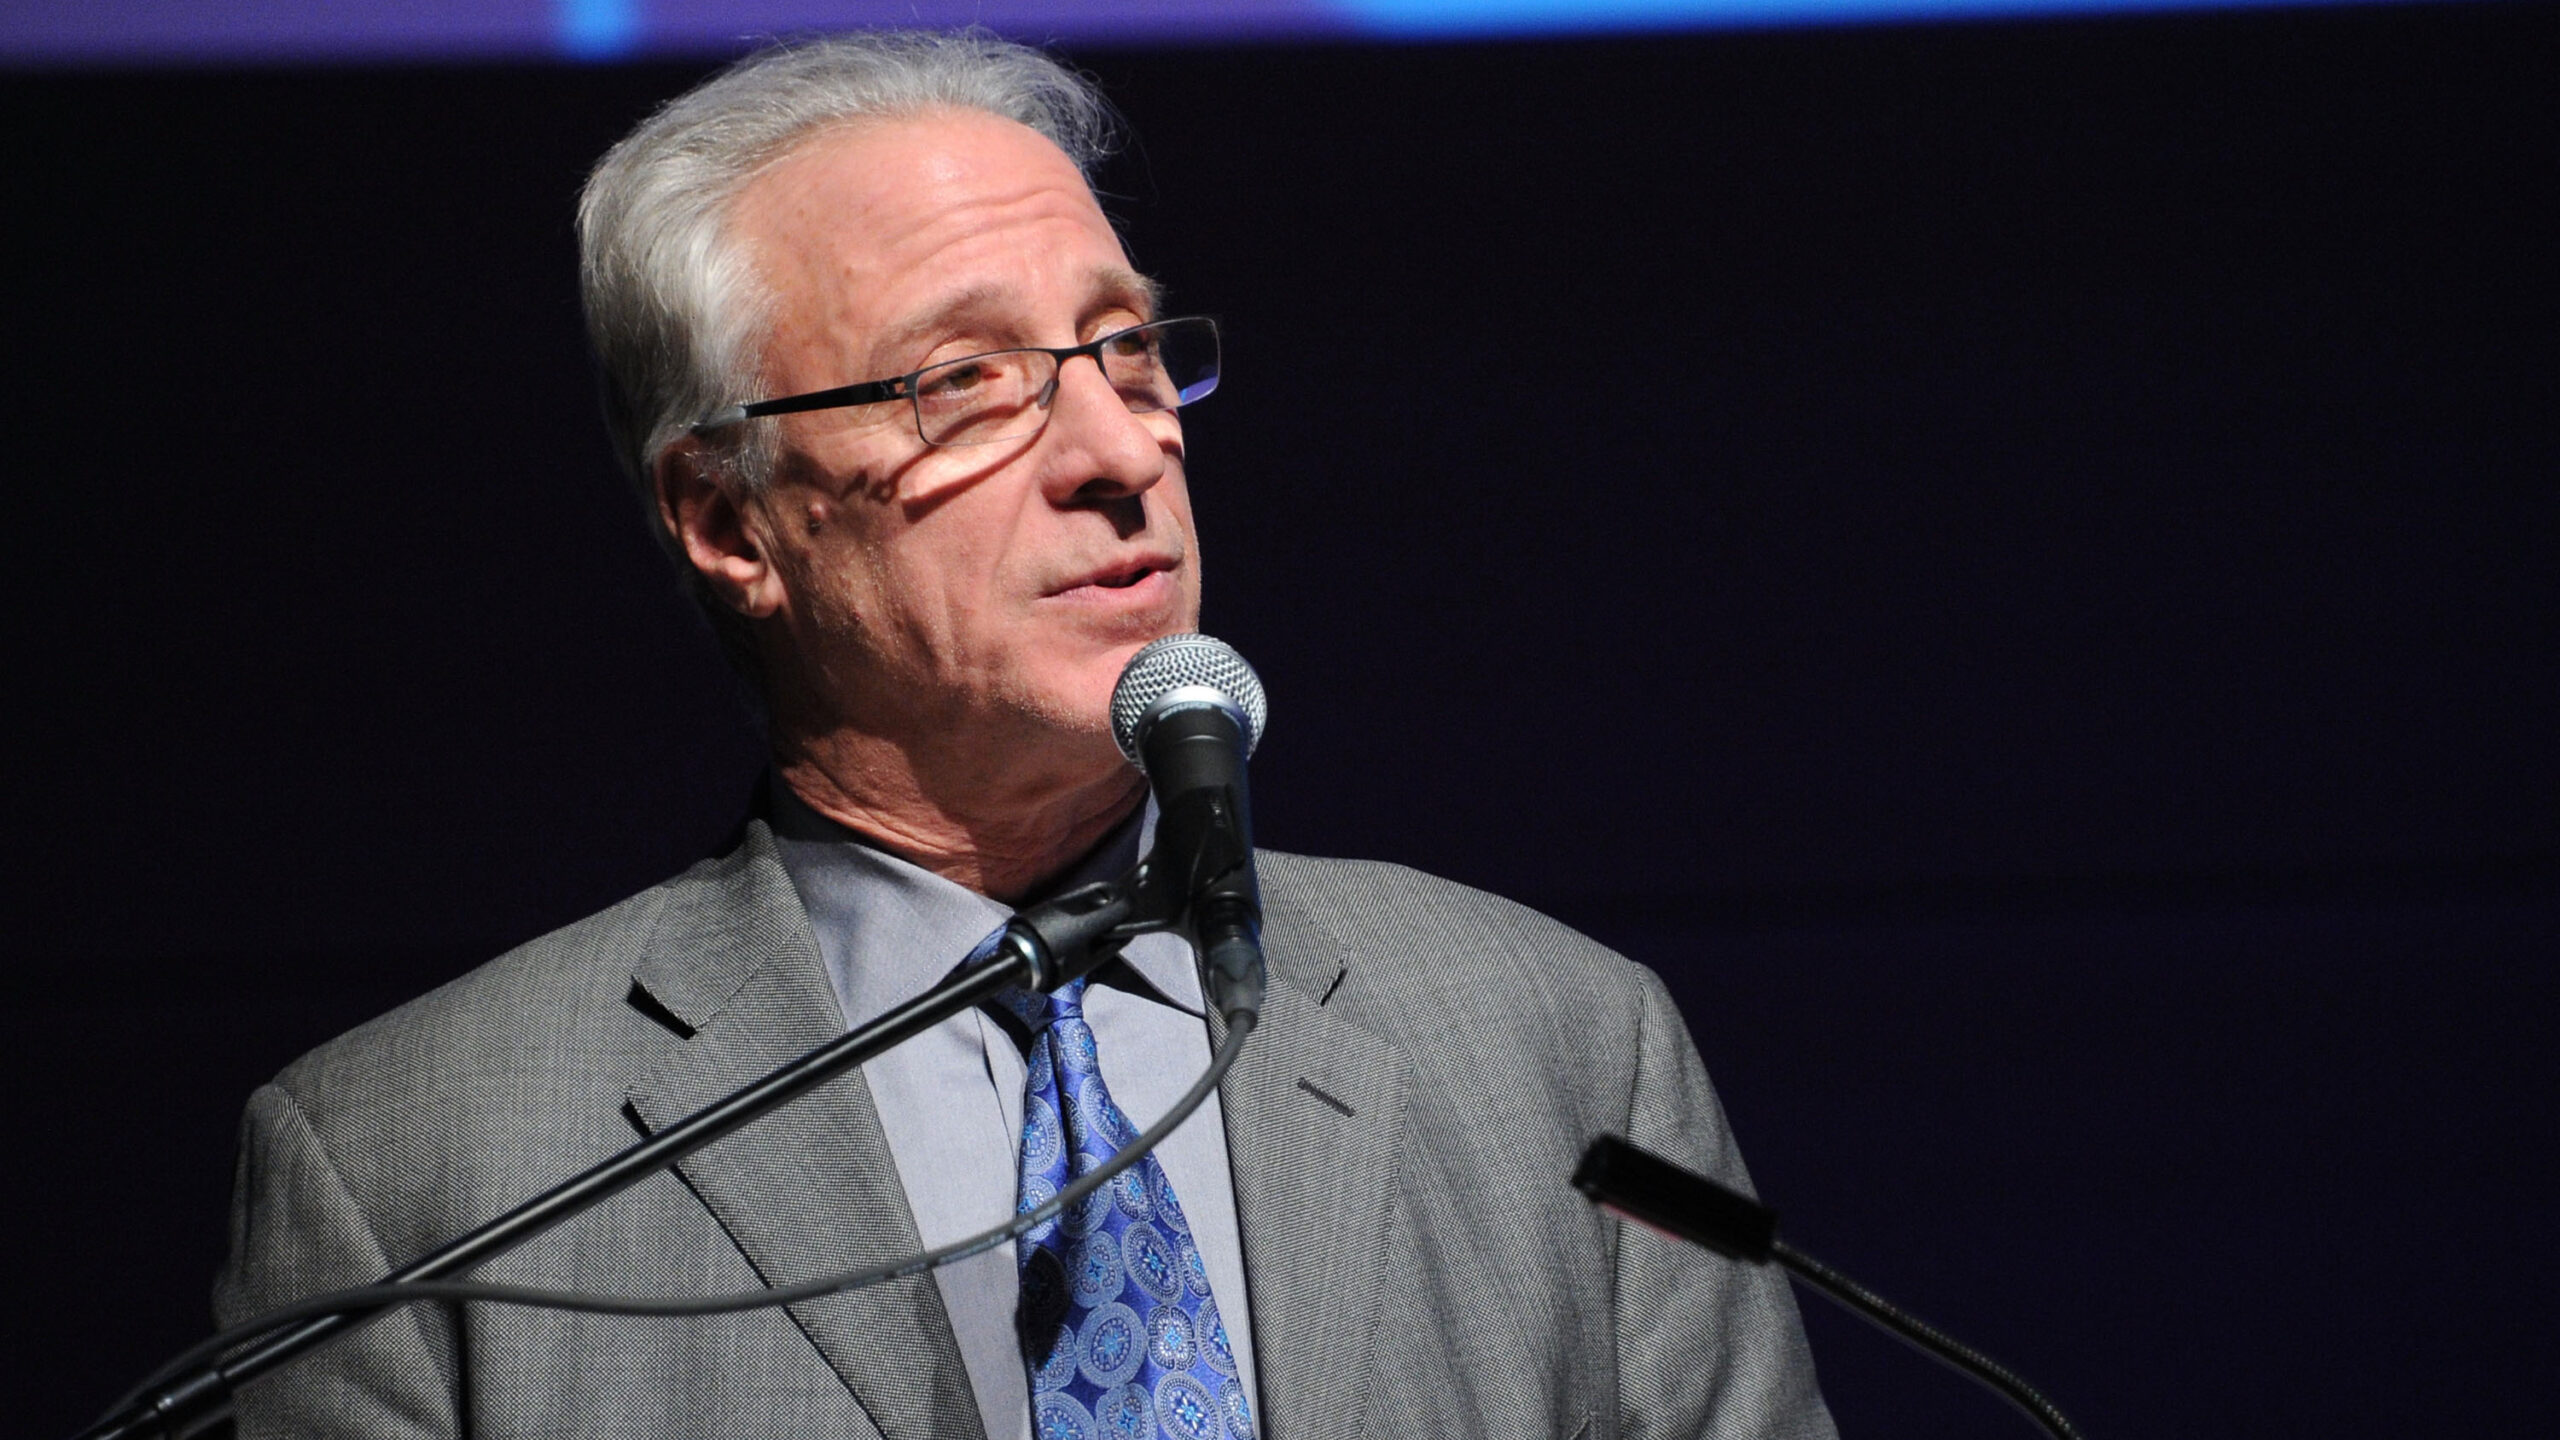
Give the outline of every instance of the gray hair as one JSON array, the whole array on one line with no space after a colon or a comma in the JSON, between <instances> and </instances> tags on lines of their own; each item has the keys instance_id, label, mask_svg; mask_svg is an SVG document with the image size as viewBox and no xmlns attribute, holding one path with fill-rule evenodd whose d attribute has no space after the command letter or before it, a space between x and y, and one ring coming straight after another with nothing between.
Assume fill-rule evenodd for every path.
<instances>
[{"instance_id":1,"label":"gray hair","mask_svg":"<svg viewBox=\"0 0 2560 1440\"><path fill-rule=\"evenodd\" d=\"M651 472L660 456L713 409L749 397L769 319L769 296L726 224L735 200L755 178L819 129L948 109L978 110L1019 122L1051 140L1087 175L1115 138L1112 111L1092 84L1037 50L974 29L956 33L872 32L778 45L749 56L659 110L607 153L589 178L578 208L582 293L590 339L603 372L605 415L617 451L659 533ZM751 489L769 481L774 457L770 425L731 426L707 441L710 461L723 480Z\"/></svg>"}]
</instances>

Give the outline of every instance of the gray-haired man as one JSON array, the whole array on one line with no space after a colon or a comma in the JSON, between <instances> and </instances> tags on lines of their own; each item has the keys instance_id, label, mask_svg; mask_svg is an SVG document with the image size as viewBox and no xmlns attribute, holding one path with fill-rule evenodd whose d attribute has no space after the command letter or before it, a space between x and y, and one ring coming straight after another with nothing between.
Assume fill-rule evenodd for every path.
<instances>
[{"instance_id":1,"label":"gray-haired man","mask_svg":"<svg viewBox=\"0 0 2560 1440\"><path fill-rule=\"evenodd\" d=\"M607 155L581 206L588 309L618 440L671 545L771 716L774 798L735 851L508 956L301 1059L251 1101L221 1313L230 1320L303 1292L371 1277L934 982L1016 903L1135 859L1146 797L1105 723L1112 681L1140 644L1196 624L1201 582L1178 407L1216 381L1215 327L1161 314L1086 185L1105 113L1086 86L1037 53L981 37L873 36L767 52L670 105ZM1049 1436L1828 1435L1785 1286L1595 1215L1564 1183L1583 1142L1614 1130L1739 1184L1742 1168L1678 1015L1655 977L1526 910L1400 869L1266 854L1262 866L1272 995L1227 1085L1144 1174L1040 1252L1004 1250L914 1281L718 1320L625 1319L503 1307L402 1311L242 1395L244 1434ZM895 1256L999 1222L1087 1125L1151 1122L1208 1058L1199 987L1179 942L1152 936L1070 1004L960 1018L485 1269L490 1278L618 1292L717 1291L783 1283Z\"/></svg>"}]
</instances>

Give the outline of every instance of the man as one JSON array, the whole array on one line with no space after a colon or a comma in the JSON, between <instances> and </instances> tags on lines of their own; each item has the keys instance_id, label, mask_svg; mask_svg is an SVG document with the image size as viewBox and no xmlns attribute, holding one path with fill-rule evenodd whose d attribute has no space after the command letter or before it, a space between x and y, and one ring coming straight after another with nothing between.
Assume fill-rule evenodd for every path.
<instances>
[{"instance_id":1,"label":"man","mask_svg":"<svg viewBox=\"0 0 2560 1440\"><path fill-rule=\"evenodd\" d=\"M1215 382L1214 328L1159 313L1085 182L1105 114L1087 87L1036 53L981 37L868 36L755 56L654 116L601 163L581 207L588 309L618 437L667 537L769 712L772 796L734 851L470 975L297 1061L249 1105L223 1318L380 1273L934 983L1018 903L1132 863L1147 841L1146 789L1107 731L1108 692L1143 642L1196 625L1201 584L1178 405ZM1264 855L1270 996L1223 1092L1124 1187L1014 1247L911 1281L713 1320L628 1319L499 1306L404 1310L242 1394L243 1434L1028 1436L1828 1435L1785 1285L1596 1214L1564 1182L1587 1139L1618 1131L1739 1185L1743 1171L1678 1015L1653 976L1517 906L1395 868ZM484 1277L614 1293L716 1292L784 1283L892 1258L993 1225L1161 1112L1209 1058L1199 985L1179 941L1150 936L1090 985L955 1020L490 1265Z\"/></svg>"}]
</instances>

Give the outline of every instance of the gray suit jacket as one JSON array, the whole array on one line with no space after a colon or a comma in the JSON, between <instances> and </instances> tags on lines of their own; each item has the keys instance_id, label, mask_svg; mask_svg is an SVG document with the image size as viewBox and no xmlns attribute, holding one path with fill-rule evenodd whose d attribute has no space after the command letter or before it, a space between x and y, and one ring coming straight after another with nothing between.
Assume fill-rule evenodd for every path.
<instances>
[{"instance_id":1,"label":"gray suit jacket","mask_svg":"<svg viewBox=\"0 0 2560 1440\"><path fill-rule=\"evenodd\" d=\"M1327 1437L1824 1436L1832 1434L1785 1283L1595 1213L1566 1182L1587 1139L1612 1130L1738 1184L1744 1170L1682 1021L1655 976L1525 908L1396 867L1262 854L1271 984L1262 1024L1222 1090L1260 1376L1263 1440ZM502 958L307 1055L255 1094L244 1119L230 1258L215 1293L226 1323L305 1292L368 1280L842 1031L807 918L762 823L736 851ZM494 1306L410 1307L242 1391L244 1436L691 1437L801 1435L975 1440L984 1432L934 1283L921 1277L789 1308L708 1319L602 1317ZM857 1072L482 1269L485 1278L629 1293L736 1291L895 1258L919 1242L868 1091Z\"/></svg>"}]
</instances>

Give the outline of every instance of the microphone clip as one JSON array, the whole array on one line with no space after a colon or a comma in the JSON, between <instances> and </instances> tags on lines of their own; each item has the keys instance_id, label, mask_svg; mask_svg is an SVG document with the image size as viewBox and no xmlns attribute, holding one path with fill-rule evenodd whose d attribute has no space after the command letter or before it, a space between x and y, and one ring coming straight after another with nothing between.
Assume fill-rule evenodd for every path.
<instances>
[{"instance_id":1,"label":"microphone clip","mask_svg":"<svg viewBox=\"0 0 2560 1440\"><path fill-rule=\"evenodd\" d=\"M1179 904L1166 911L1147 882L1148 867L1143 861L1119 878L1082 885L1022 910L1007 922L1002 946L1011 949L1027 971L1026 982L1044 993L1087 975L1112 959L1137 935L1177 928L1183 914Z\"/></svg>"},{"instance_id":2,"label":"microphone clip","mask_svg":"<svg viewBox=\"0 0 2560 1440\"><path fill-rule=\"evenodd\" d=\"M1240 1012L1259 1012L1264 986L1259 946L1260 907L1246 817L1237 794L1219 785L1178 794L1160 811L1155 852L1117 879L1080 886L1017 913L1007 924L1001 945L1019 959L1031 987L1045 992L1092 973L1142 933L1181 932L1197 951L1210 1003L1232 1024ZM1165 864L1167 854L1189 857L1189 865Z\"/></svg>"}]
</instances>

